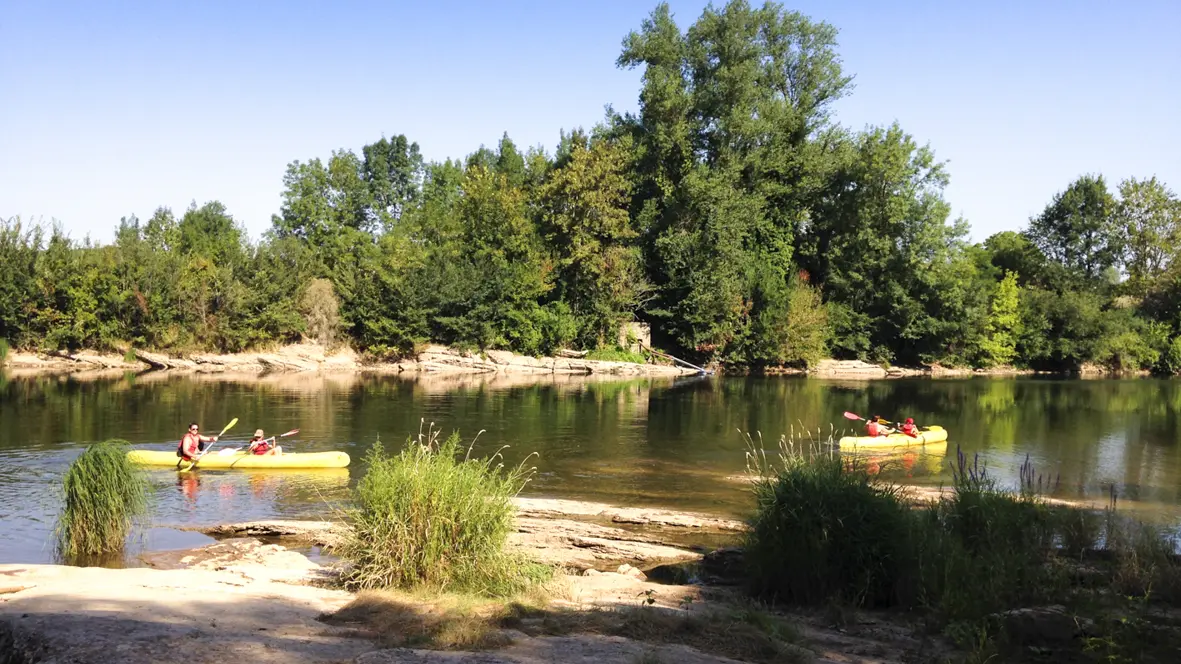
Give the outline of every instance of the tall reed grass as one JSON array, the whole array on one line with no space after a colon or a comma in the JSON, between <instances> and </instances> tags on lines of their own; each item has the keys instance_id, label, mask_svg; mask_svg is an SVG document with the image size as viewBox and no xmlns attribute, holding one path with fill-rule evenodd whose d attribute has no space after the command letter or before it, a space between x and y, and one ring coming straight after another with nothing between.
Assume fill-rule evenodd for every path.
<instances>
[{"instance_id":1,"label":"tall reed grass","mask_svg":"<svg viewBox=\"0 0 1181 664\"><path fill-rule=\"evenodd\" d=\"M0 338L0 366L3 366L9 352L9 345L7 340L3 338Z\"/></svg>"},{"instance_id":2,"label":"tall reed grass","mask_svg":"<svg viewBox=\"0 0 1181 664\"><path fill-rule=\"evenodd\" d=\"M471 458L471 445L464 452L457 432L440 442L440 432L432 428L411 439L397 456L389 456L379 441L364 458L369 469L354 490L350 535L336 551L347 564L342 578L348 586L361 589L399 588L408 589L425 587L441 590L453 590L492 596L507 596L547 578L548 569L507 552L505 546L516 513L512 498L525 486L534 470L521 464L514 468L505 468L500 451L484 460Z\"/></svg>"},{"instance_id":3,"label":"tall reed grass","mask_svg":"<svg viewBox=\"0 0 1181 664\"><path fill-rule=\"evenodd\" d=\"M792 603L817 604L830 600L866 606L878 606L894 604L895 586L902 574L898 566L905 560L905 535L913 518L896 488L879 483L854 463L842 459L819 436L813 437L781 437L778 450L770 458L748 438L748 468L753 474L755 513L744 547L750 583L757 594Z\"/></svg>"},{"instance_id":4,"label":"tall reed grass","mask_svg":"<svg viewBox=\"0 0 1181 664\"><path fill-rule=\"evenodd\" d=\"M136 521L148 513L150 494L150 486L145 472L127 459L129 445L126 440L113 439L91 445L69 466L62 480L63 502L56 529L58 554L67 559L121 552Z\"/></svg>"},{"instance_id":5,"label":"tall reed grass","mask_svg":"<svg viewBox=\"0 0 1181 664\"><path fill-rule=\"evenodd\" d=\"M838 601L860 606L898 606L926 610L942 622L971 621L999 611L1061 595L1070 578L1064 562L1097 556L1115 561L1113 581L1118 592L1129 594L1154 592L1181 600L1181 566L1173 553L1174 545L1157 530L1114 515L1114 498L1105 520L1096 510L1052 504L1044 498L1059 487L1059 480L1037 474L1028 459L1020 467L1018 487L1006 491L991 477L978 455L970 458L958 449L951 463L953 489L932 505L911 502L895 487L878 481L854 458L842 458L831 433L791 431L769 452L748 435L747 467L753 481L754 511L744 549L752 591L787 602L810 604Z\"/></svg>"}]
</instances>

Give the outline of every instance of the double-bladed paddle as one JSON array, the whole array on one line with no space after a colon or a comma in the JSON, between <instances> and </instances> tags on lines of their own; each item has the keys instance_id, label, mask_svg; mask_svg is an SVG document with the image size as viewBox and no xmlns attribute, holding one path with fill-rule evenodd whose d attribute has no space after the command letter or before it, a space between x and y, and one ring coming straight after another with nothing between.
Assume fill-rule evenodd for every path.
<instances>
[{"instance_id":1,"label":"double-bladed paddle","mask_svg":"<svg viewBox=\"0 0 1181 664\"><path fill-rule=\"evenodd\" d=\"M213 446L217 444L217 439L212 444L191 461L189 467L181 470L184 472L192 470L200 459L211 450ZM227 424L215 438L219 438L223 435L238 422L238 418L236 416ZM183 462L183 458L178 464L178 470Z\"/></svg>"},{"instance_id":2,"label":"double-bladed paddle","mask_svg":"<svg viewBox=\"0 0 1181 664\"><path fill-rule=\"evenodd\" d=\"M291 436L299 433L299 429L297 428L282 434L265 439L271 441L272 443L278 438ZM238 447L234 448L226 448L219 451L218 455L228 455L233 454L243 449L242 447Z\"/></svg>"}]
</instances>

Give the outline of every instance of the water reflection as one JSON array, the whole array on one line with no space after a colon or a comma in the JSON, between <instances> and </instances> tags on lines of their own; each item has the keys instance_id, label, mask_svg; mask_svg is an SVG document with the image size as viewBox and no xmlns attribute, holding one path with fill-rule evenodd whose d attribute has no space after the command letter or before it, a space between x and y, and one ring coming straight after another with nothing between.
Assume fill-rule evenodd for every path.
<instances>
[{"instance_id":1,"label":"water reflection","mask_svg":"<svg viewBox=\"0 0 1181 664\"><path fill-rule=\"evenodd\" d=\"M354 458L351 468L332 471L205 470L181 475L166 469L152 470L157 496L156 523L180 525L275 517L322 517L345 501L350 480L360 475L363 453L378 440L391 449L417 433L423 420L449 432L458 429L466 442L483 429L475 453L488 454L507 444L506 462L514 465L536 451L537 473L526 492L634 505L663 505L743 516L749 504L748 485L736 480L745 470L746 433L761 433L769 448L784 432L819 429L821 438L853 432L843 410L944 426L950 435L946 454L866 458L886 479L931 485L950 482L949 464L958 450L983 453L991 474L1013 485L1026 454L1039 473L1062 476L1062 495L1103 501L1113 484L1128 505L1162 520L1181 521L1181 419L1181 382L1165 380L927 379L864 382L785 378L699 378L675 380L609 380L574 377L472 376L406 378L351 374L207 375L185 376L151 373L138 376L13 376L0 383L0 524L11 536L0 539L0 560L45 560L44 543L57 508L56 482L67 464L87 443L117 436L143 448L171 450L191 419L214 431L236 416L241 423L223 439L232 445L258 427L271 431L300 430L283 448L294 453L343 449Z\"/></svg>"}]
</instances>

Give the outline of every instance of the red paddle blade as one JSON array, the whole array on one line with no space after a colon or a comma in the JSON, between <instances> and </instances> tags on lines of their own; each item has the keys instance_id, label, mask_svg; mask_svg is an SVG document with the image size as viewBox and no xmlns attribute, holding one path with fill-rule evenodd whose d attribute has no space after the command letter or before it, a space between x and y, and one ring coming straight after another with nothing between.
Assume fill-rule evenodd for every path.
<instances>
[{"instance_id":1,"label":"red paddle blade","mask_svg":"<svg viewBox=\"0 0 1181 664\"><path fill-rule=\"evenodd\" d=\"M299 429L294 429L292 430L287 432L280 435L280 437L285 437L293 435L299 433Z\"/></svg>"},{"instance_id":2,"label":"red paddle blade","mask_svg":"<svg viewBox=\"0 0 1181 664\"><path fill-rule=\"evenodd\" d=\"M843 414L845 418L852 420L859 420L864 419L858 415L847 411Z\"/></svg>"}]
</instances>

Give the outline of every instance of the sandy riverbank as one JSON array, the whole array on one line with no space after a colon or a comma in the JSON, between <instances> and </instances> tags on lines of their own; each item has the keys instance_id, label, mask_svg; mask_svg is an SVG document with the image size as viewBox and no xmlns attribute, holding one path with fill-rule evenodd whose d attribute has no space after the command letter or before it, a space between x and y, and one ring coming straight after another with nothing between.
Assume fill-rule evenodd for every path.
<instances>
[{"instance_id":1,"label":"sandy riverbank","mask_svg":"<svg viewBox=\"0 0 1181 664\"><path fill-rule=\"evenodd\" d=\"M334 616L357 597L333 586L334 572L285 547L283 543L330 540L337 526L312 522L267 522L263 524L229 524L207 531L228 539L197 550L146 555L147 569L80 568L52 565L0 565L0 661L10 664L41 662L296 662L376 664L384 662L480 662L484 664L539 664L543 662L631 663L642 661L718 664L736 661L690 647L664 633L636 639L597 633L542 634L523 625L498 635L496 650L477 653L389 647L391 636ZM725 585L673 583L677 563L694 563L700 578L725 574L729 551L714 553L678 542L704 534L732 537L742 524L701 514L624 508L572 501L522 501L513 547L565 570L552 584L545 609L558 615L587 617L586 625L600 624L603 617L661 615L661 620L689 620L712 615L735 593ZM798 633L790 661L839 662L902 662L920 645L908 629L874 621L874 630L829 630L817 616L792 615ZM439 612L427 598L406 609L420 612L423 621Z\"/></svg>"}]
</instances>

